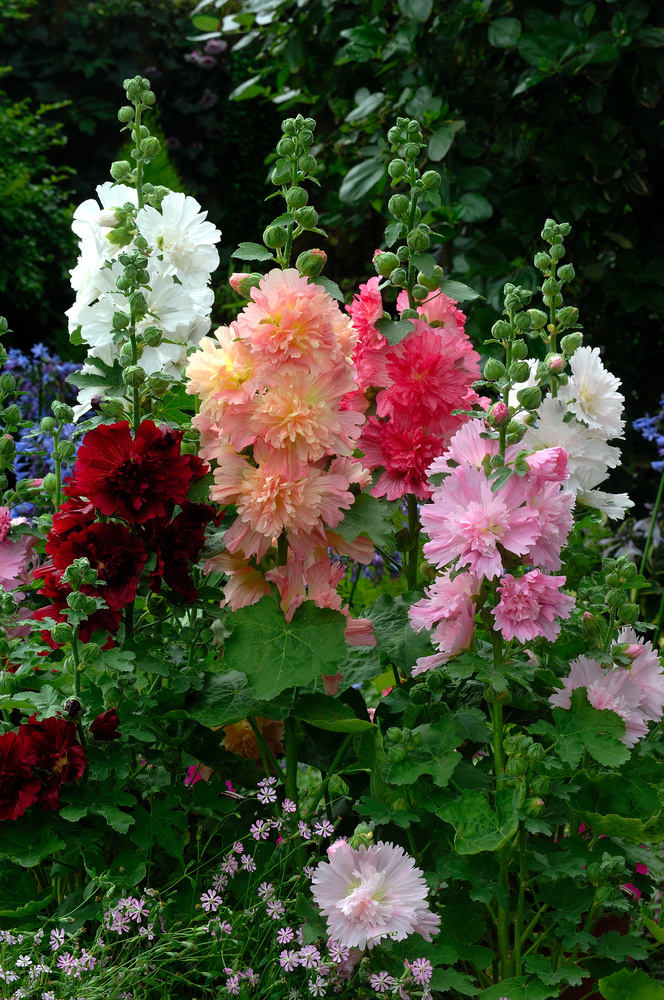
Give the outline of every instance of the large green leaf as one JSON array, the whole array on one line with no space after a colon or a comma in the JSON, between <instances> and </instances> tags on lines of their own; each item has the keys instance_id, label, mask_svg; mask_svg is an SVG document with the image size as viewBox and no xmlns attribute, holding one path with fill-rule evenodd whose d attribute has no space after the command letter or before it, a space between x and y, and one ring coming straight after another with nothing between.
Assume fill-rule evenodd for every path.
<instances>
[{"instance_id":1,"label":"large green leaf","mask_svg":"<svg viewBox=\"0 0 664 1000\"><path fill-rule=\"evenodd\" d=\"M490 23L488 30L488 39L490 44L495 47L502 48L510 48L516 45L521 34L521 24L516 18L504 17Z\"/></svg>"},{"instance_id":2,"label":"large green leaf","mask_svg":"<svg viewBox=\"0 0 664 1000\"><path fill-rule=\"evenodd\" d=\"M232 258L247 261L258 261L273 260L273 255L271 251L262 245L251 242L242 242L236 250L231 255Z\"/></svg>"},{"instance_id":3,"label":"large green leaf","mask_svg":"<svg viewBox=\"0 0 664 1000\"><path fill-rule=\"evenodd\" d=\"M630 756L630 752L621 739L625 732L625 723L617 714L609 710L596 710L590 705L584 688L580 688L572 692L570 709L554 708L553 715L556 726L557 748L562 760L571 767L577 767L585 748L602 765L617 767L626 762Z\"/></svg>"},{"instance_id":4,"label":"large green leaf","mask_svg":"<svg viewBox=\"0 0 664 1000\"><path fill-rule=\"evenodd\" d=\"M290 695L283 695L270 701L259 700L250 687L245 674L232 669L229 673L209 677L200 692L197 692L188 708L189 714L202 725L209 727L219 727L240 721L250 715L257 715L267 718L284 718L289 712L291 705Z\"/></svg>"},{"instance_id":5,"label":"large green leaf","mask_svg":"<svg viewBox=\"0 0 664 1000\"><path fill-rule=\"evenodd\" d=\"M487 798L478 791L471 789L465 790L459 802L446 804L435 812L443 820L452 824L456 828L455 847L459 854L475 854L484 851L495 851L508 842L517 831L519 811L523 796L521 788L503 788L496 793L496 812L491 806Z\"/></svg>"},{"instance_id":6,"label":"large green leaf","mask_svg":"<svg viewBox=\"0 0 664 1000\"><path fill-rule=\"evenodd\" d=\"M258 603L234 612L225 620L232 633L225 643L225 660L229 667L245 674L256 698L269 701L286 688L306 685L319 675L335 673L347 650L344 634L346 619L342 613L328 608L319 608L311 601L307 601L296 610L291 623L286 622L282 611L271 596L266 595Z\"/></svg>"},{"instance_id":7,"label":"large green leaf","mask_svg":"<svg viewBox=\"0 0 664 1000\"><path fill-rule=\"evenodd\" d=\"M426 22L431 14L433 6L433 0L399 0L399 6L403 14L410 17L419 22Z\"/></svg>"},{"instance_id":8,"label":"large green leaf","mask_svg":"<svg viewBox=\"0 0 664 1000\"><path fill-rule=\"evenodd\" d=\"M344 178L339 191L340 201L349 202L358 201L372 189L383 178L386 168L385 162L381 159L373 158L363 161L350 169Z\"/></svg>"},{"instance_id":9,"label":"large green leaf","mask_svg":"<svg viewBox=\"0 0 664 1000\"><path fill-rule=\"evenodd\" d=\"M442 721L434 724L423 724L412 731L419 736L420 744L410 749L407 759L389 765L388 780L391 784L412 784L423 775L431 775L434 783L445 788L462 756L454 749L462 743L461 727L456 717L450 715Z\"/></svg>"},{"instance_id":10,"label":"large green leaf","mask_svg":"<svg viewBox=\"0 0 664 1000\"><path fill-rule=\"evenodd\" d=\"M488 220L493 216L493 207L485 196L476 192L466 192L459 198L460 214L460 218L467 223L476 223Z\"/></svg>"},{"instance_id":11,"label":"large green leaf","mask_svg":"<svg viewBox=\"0 0 664 1000\"><path fill-rule=\"evenodd\" d=\"M99 784L74 786L66 792L66 803L60 808L60 817L74 824L87 815L97 815L103 817L112 829L120 833L126 833L134 822L131 813L123 811L120 807L133 808L136 803L135 797L127 792L116 788L114 779L110 778Z\"/></svg>"},{"instance_id":12,"label":"large green leaf","mask_svg":"<svg viewBox=\"0 0 664 1000\"><path fill-rule=\"evenodd\" d=\"M33 867L43 860L66 846L65 840L54 830L50 814L47 818L32 811L13 821L6 820L0 823L0 860L8 860L25 868Z\"/></svg>"},{"instance_id":13,"label":"large green leaf","mask_svg":"<svg viewBox=\"0 0 664 1000\"><path fill-rule=\"evenodd\" d=\"M388 318L383 318L376 321L376 328L388 341L393 347L398 344L415 329L411 320L406 319L397 321L394 321Z\"/></svg>"},{"instance_id":14,"label":"large green leaf","mask_svg":"<svg viewBox=\"0 0 664 1000\"><path fill-rule=\"evenodd\" d=\"M292 716L318 728L334 732L347 733L360 733L374 728L369 718L358 718L349 706L341 702L336 698L321 694L314 693L301 695L296 701L292 711Z\"/></svg>"},{"instance_id":15,"label":"large green leaf","mask_svg":"<svg viewBox=\"0 0 664 1000\"><path fill-rule=\"evenodd\" d=\"M427 153L430 160L434 162L440 162L445 157L453 142L456 131L451 125L444 125L431 135L428 142Z\"/></svg>"},{"instance_id":16,"label":"large green leaf","mask_svg":"<svg viewBox=\"0 0 664 1000\"><path fill-rule=\"evenodd\" d=\"M521 976L503 980L480 993L478 1000L503 1000L507 997L511 1000L547 1000L559 996L561 989L557 986L547 986L526 976Z\"/></svg>"},{"instance_id":17,"label":"large green leaf","mask_svg":"<svg viewBox=\"0 0 664 1000\"><path fill-rule=\"evenodd\" d=\"M361 493L356 496L352 505L345 514L343 519L334 530L338 534L348 541L353 541L361 534L367 535L376 544L389 551L394 551L394 527L391 521L401 501L397 500L391 502L376 498L367 493Z\"/></svg>"},{"instance_id":18,"label":"large green leaf","mask_svg":"<svg viewBox=\"0 0 664 1000\"><path fill-rule=\"evenodd\" d=\"M459 994L463 996L468 996L475 997L479 992L479 987L466 975L452 968L439 968L434 970L430 984L431 988L437 992L446 993L452 992L455 997Z\"/></svg>"},{"instance_id":19,"label":"large green leaf","mask_svg":"<svg viewBox=\"0 0 664 1000\"><path fill-rule=\"evenodd\" d=\"M441 291L446 295L458 302L464 302L471 301L483 297L469 286L461 282L449 279L442 282L441 287Z\"/></svg>"},{"instance_id":20,"label":"large green leaf","mask_svg":"<svg viewBox=\"0 0 664 1000\"><path fill-rule=\"evenodd\" d=\"M662 803L657 789L634 773L623 773L617 783L613 774L592 776L582 769L574 778L575 790L571 796L571 803L595 833L616 836L633 843L648 841L655 842L664 838L664 827Z\"/></svg>"},{"instance_id":21,"label":"large green leaf","mask_svg":"<svg viewBox=\"0 0 664 1000\"><path fill-rule=\"evenodd\" d=\"M387 655L392 663L401 669L410 670L418 658L431 653L429 636L425 629L416 633L410 626L408 615L409 604L402 596L392 597L383 593L373 605L368 615L373 624L379 650ZM419 598L420 594L411 596Z\"/></svg>"},{"instance_id":22,"label":"large green leaf","mask_svg":"<svg viewBox=\"0 0 664 1000\"><path fill-rule=\"evenodd\" d=\"M185 832L187 828L187 819L183 810L179 808L172 809L173 804L171 800L153 798L147 809L142 805L137 805L133 814L135 824L129 838L140 847L149 851L155 846L160 847L173 857L182 860L184 848Z\"/></svg>"},{"instance_id":23,"label":"large green leaf","mask_svg":"<svg viewBox=\"0 0 664 1000\"><path fill-rule=\"evenodd\" d=\"M623 969L605 978L600 979L598 985L604 1000L664 1000L664 985L651 978L644 971Z\"/></svg>"}]
</instances>

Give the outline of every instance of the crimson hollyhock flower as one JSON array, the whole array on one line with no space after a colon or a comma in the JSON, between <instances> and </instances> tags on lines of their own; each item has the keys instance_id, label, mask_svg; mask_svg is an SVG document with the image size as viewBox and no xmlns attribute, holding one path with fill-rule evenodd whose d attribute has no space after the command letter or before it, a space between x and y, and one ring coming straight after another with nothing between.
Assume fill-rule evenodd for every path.
<instances>
[{"instance_id":1,"label":"crimson hollyhock flower","mask_svg":"<svg viewBox=\"0 0 664 1000\"><path fill-rule=\"evenodd\" d=\"M33 777L32 767L37 757L36 749L25 740L25 735L20 733L8 732L0 736L0 820L8 819L17 820L37 799L43 783L38 779Z\"/></svg>"},{"instance_id":2,"label":"crimson hollyhock flower","mask_svg":"<svg viewBox=\"0 0 664 1000\"><path fill-rule=\"evenodd\" d=\"M150 420L144 420L132 440L128 421L107 425L101 425L86 434L80 447L75 468L76 479L79 490L105 515L118 515L133 524L142 524L155 517L168 517L176 504L181 504L184 500L192 480L202 475L204 468L200 460L190 455L179 453L183 432L164 427L159 428Z\"/></svg>"},{"instance_id":3,"label":"crimson hollyhock flower","mask_svg":"<svg viewBox=\"0 0 664 1000\"><path fill-rule=\"evenodd\" d=\"M50 604L33 612L33 618L41 622L46 618L51 618L58 622L68 621L63 612L67 607L67 597L71 592L70 586L62 582L63 571L50 565L40 567L33 572L34 579L42 578L43 582L42 587L37 592L50 600ZM117 632L121 619L121 610L100 609L80 623L78 636L83 643L89 642L94 631L104 631L112 635ZM60 648L51 638L49 632L42 631L42 639L53 649ZM114 642L110 638L104 648L111 648Z\"/></svg>"},{"instance_id":4,"label":"crimson hollyhock flower","mask_svg":"<svg viewBox=\"0 0 664 1000\"><path fill-rule=\"evenodd\" d=\"M97 513L93 503L81 496L74 476L70 476L63 487L63 493L69 498L62 503L54 513L52 528L50 534L59 537L66 537L71 530L80 530L84 527L96 521Z\"/></svg>"},{"instance_id":5,"label":"crimson hollyhock flower","mask_svg":"<svg viewBox=\"0 0 664 1000\"><path fill-rule=\"evenodd\" d=\"M76 780L81 777L85 769L86 763L83 749L76 739L76 725L56 716L38 721L34 715L29 718L28 723L19 726L19 734L34 754L33 768L42 780L41 787L35 803L45 809L56 810L59 804L60 791L62 784Z\"/></svg>"},{"instance_id":6,"label":"crimson hollyhock flower","mask_svg":"<svg viewBox=\"0 0 664 1000\"><path fill-rule=\"evenodd\" d=\"M142 530L147 547L156 553L157 562L150 575L150 588L156 592L160 591L162 580L175 592L189 602L194 601L199 593L192 583L190 572L190 562L196 560L205 540L205 530L209 523L219 524L222 514L210 505L184 502L180 513L167 524L163 519L156 518L146 524Z\"/></svg>"},{"instance_id":7,"label":"crimson hollyhock flower","mask_svg":"<svg viewBox=\"0 0 664 1000\"><path fill-rule=\"evenodd\" d=\"M121 734L117 731L120 723L116 708L112 708L96 717L89 727L89 730L95 742L102 741L109 741L120 738Z\"/></svg>"},{"instance_id":8,"label":"crimson hollyhock flower","mask_svg":"<svg viewBox=\"0 0 664 1000\"><path fill-rule=\"evenodd\" d=\"M118 611L135 598L142 568L147 558L147 553L141 541L133 537L125 525L118 522L105 522L83 526L81 530L68 532L64 538L51 532L47 535L46 551L52 558L55 569L64 571L78 558L87 557L91 567L97 570L101 586L84 585L80 588L84 593L104 599L111 611Z\"/></svg>"}]
</instances>

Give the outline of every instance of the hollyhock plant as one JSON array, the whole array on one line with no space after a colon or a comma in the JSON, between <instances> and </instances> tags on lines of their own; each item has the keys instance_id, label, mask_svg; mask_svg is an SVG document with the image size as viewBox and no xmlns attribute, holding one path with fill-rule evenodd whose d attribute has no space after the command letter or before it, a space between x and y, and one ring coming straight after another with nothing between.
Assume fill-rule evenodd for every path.
<instances>
[{"instance_id":1,"label":"hollyhock plant","mask_svg":"<svg viewBox=\"0 0 664 1000\"><path fill-rule=\"evenodd\" d=\"M430 912L426 900L427 890L422 873L401 847L380 841L373 845L353 848L345 841L332 852L328 861L319 863L312 878L312 894L326 919L330 936L348 948L372 948L387 936L400 941L412 933L419 933L428 941L437 931L441 919Z\"/></svg>"}]
</instances>

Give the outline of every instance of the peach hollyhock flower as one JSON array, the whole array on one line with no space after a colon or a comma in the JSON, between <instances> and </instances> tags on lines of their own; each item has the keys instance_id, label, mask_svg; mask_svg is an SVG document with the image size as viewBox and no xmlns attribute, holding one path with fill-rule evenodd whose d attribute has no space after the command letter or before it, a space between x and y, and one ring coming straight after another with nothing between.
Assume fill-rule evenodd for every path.
<instances>
[{"instance_id":1,"label":"peach hollyhock flower","mask_svg":"<svg viewBox=\"0 0 664 1000\"><path fill-rule=\"evenodd\" d=\"M621 667L610 669L603 668L600 664L580 654L570 665L570 673L566 678L562 678L562 689L556 689L548 699L551 705L565 709L571 708L571 692L578 688L585 688L590 705L599 710L612 710L622 718L627 729L621 741L627 746L631 748L648 733L648 726L641 709L642 694L631 677L631 672Z\"/></svg>"},{"instance_id":2,"label":"peach hollyhock flower","mask_svg":"<svg viewBox=\"0 0 664 1000\"><path fill-rule=\"evenodd\" d=\"M261 384L255 376L251 358L244 344L239 340L236 324L232 323L230 327L222 327L215 331L214 337L204 337L199 344L199 349L190 356L185 373L187 378L186 393L200 397L202 409L211 419L219 421L229 403L246 401Z\"/></svg>"},{"instance_id":3,"label":"peach hollyhock flower","mask_svg":"<svg viewBox=\"0 0 664 1000\"><path fill-rule=\"evenodd\" d=\"M245 758L260 761L260 753L257 740L248 720L245 719L237 723L227 725L223 728L225 735L221 745L229 751ZM283 741L285 728L283 721L271 720L256 716L254 720L260 732L272 753L275 755L284 753Z\"/></svg>"},{"instance_id":4,"label":"peach hollyhock flower","mask_svg":"<svg viewBox=\"0 0 664 1000\"><path fill-rule=\"evenodd\" d=\"M229 406L223 418L222 425L238 452L259 438L272 448L289 450L300 463L315 462L328 455L352 455L365 416L354 410L340 411L341 398L355 387L352 374L346 366L324 373L298 372L268 387L267 391L248 402Z\"/></svg>"},{"instance_id":5,"label":"peach hollyhock flower","mask_svg":"<svg viewBox=\"0 0 664 1000\"><path fill-rule=\"evenodd\" d=\"M327 920L329 936L347 947L372 948L387 936L403 941L410 933L420 933L428 941L439 928L440 918L430 912L426 901L427 889L422 873L400 846L381 841L368 847L363 845L357 850L343 842L327 860L319 863L312 878L312 895Z\"/></svg>"},{"instance_id":6,"label":"peach hollyhock flower","mask_svg":"<svg viewBox=\"0 0 664 1000\"><path fill-rule=\"evenodd\" d=\"M462 465L454 469L433 493L433 504L424 506L421 513L422 524L430 539L424 546L424 554L434 565L444 566L457 558L460 566L468 566L476 575L491 578L502 575L502 560L498 545L517 555L524 555L536 540L538 531L537 513L524 504L528 496L528 484L513 475L499 491L494 493L484 471L468 465Z\"/></svg>"},{"instance_id":7,"label":"peach hollyhock flower","mask_svg":"<svg viewBox=\"0 0 664 1000\"><path fill-rule=\"evenodd\" d=\"M242 552L231 553L226 550L207 560L204 565L203 570L206 575L216 572L223 572L229 576L229 582L223 587L224 597L222 606L228 604L233 611L255 603L262 597L270 593L270 588L261 572L247 561Z\"/></svg>"},{"instance_id":8,"label":"peach hollyhock flower","mask_svg":"<svg viewBox=\"0 0 664 1000\"><path fill-rule=\"evenodd\" d=\"M544 575L536 568L518 579L507 573L497 589L502 598L492 610L496 625L506 640L515 638L520 642L527 642L537 637L543 637L553 642L561 630L558 619L568 619L575 604L574 599L561 593L559 588L565 584L566 576L551 577Z\"/></svg>"},{"instance_id":9,"label":"peach hollyhock flower","mask_svg":"<svg viewBox=\"0 0 664 1000\"><path fill-rule=\"evenodd\" d=\"M276 269L269 272L261 281L259 287L250 289L252 300L238 316L237 325L239 335L255 356L258 364L277 366L281 374L292 374L301 369L326 372L345 360L339 345L334 325L339 322L340 311L335 301L319 287L309 282L294 268L285 270Z\"/></svg>"}]
</instances>

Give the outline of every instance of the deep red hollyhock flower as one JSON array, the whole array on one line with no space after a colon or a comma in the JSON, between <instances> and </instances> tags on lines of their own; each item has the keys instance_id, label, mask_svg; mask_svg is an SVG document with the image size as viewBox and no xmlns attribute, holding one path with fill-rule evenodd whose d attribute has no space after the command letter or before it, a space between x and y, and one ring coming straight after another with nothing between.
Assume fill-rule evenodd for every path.
<instances>
[{"instance_id":1,"label":"deep red hollyhock flower","mask_svg":"<svg viewBox=\"0 0 664 1000\"><path fill-rule=\"evenodd\" d=\"M81 777L85 769L86 763L83 749L76 739L76 725L56 716L38 721L35 714L29 718L28 723L19 727L19 734L35 754L33 766L34 772L43 779L41 788L35 803L45 809L53 810L58 807L61 787L64 783L74 781Z\"/></svg>"},{"instance_id":2,"label":"deep red hollyhock flower","mask_svg":"<svg viewBox=\"0 0 664 1000\"><path fill-rule=\"evenodd\" d=\"M157 559L156 564L150 575L150 588L156 592L160 591L162 580L175 592L190 602L196 599L198 592L191 579L190 562L196 560L205 540L205 531L208 524L220 522L222 513L209 504L193 504L185 501L182 505L182 510L169 522L159 518L147 523L142 530L147 547L156 553Z\"/></svg>"},{"instance_id":3,"label":"deep red hollyhock flower","mask_svg":"<svg viewBox=\"0 0 664 1000\"><path fill-rule=\"evenodd\" d=\"M62 582L63 571L49 565L37 568L33 574L34 578L43 580L42 587L37 592L47 598L52 603L33 612L33 619L41 621L48 617L60 622L68 620L62 612L67 606L67 597L71 590L68 585ZM79 625L79 637L83 643L89 642L94 631L104 631L113 636L117 631L121 620L121 610L100 609ZM53 649L59 648L47 631L42 631L42 638ZM103 648L111 648L114 642L110 639Z\"/></svg>"},{"instance_id":4,"label":"deep red hollyhock flower","mask_svg":"<svg viewBox=\"0 0 664 1000\"><path fill-rule=\"evenodd\" d=\"M109 741L122 737L118 731L118 727L120 723L116 708L113 708L100 714L90 725L89 729L95 741Z\"/></svg>"},{"instance_id":5,"label":"deep red hollyhock flower","mask_svg":"<svg viewBox=\"0 0 664 1000\"><path fill-rule=\"evenodd\" d=\"M135 598L142 569L148 555L140 539L134 538L125 525L118 522L106 522L88 525L77 531L69 531L65 537L49 532L46 544L46 552L52 556L54 568L65 571L76 558L87 557L91 567L97 570L99 579L104 585L97 587L85 585L81 588L84 593L105 599L111 611L118 611Z\"/></svg>"},{"instance_id":6,"label":"deep red hollyhock flower","mask_svg":"<svg viewBox=\"0 0 664 1000\"><path fill-rule=\"evenodd\" d=\"M37 756L35 748L25 740L24 735L20 733L8 732L0 736L0 820L9 819L15 820L20 816L35 802L42 787L41 781L37 778L33 778L32 768Z\"/></svg>"},{"instance_id":7,"label":"deep red hollyhock flower","mask_svg":"<svg viewBox=\"0 0 664 1000\"><path fill-rule=\"evenodd\" d=\"M97 519L97 513L93 503L81 496L74 476L70 476L66 481L63 487L63 492L68 498L55 512L53 518L53 525L50 534L60 537L65 537L71 530L80 530L87 525L91 524Z\"/></svg>"},{"instance_id":8,"label":"deep red hollyhock flower","mask_svg":"<svg viewBox=\"0 0 664 1000\"><path fill-rule=\"evenodd\" d=\"M86 434L79 450L75 470L78 489L105 515L116 514L133 524L142 524L155 517L168 517L174 505L184 502L191 481L202 474L203 464L193 456L180 454L180 444L184 433L165 427L159 428L151 420L143 420L133 440L127 421L109 425L101 425Z\"/></svg>"}]
</instances>

